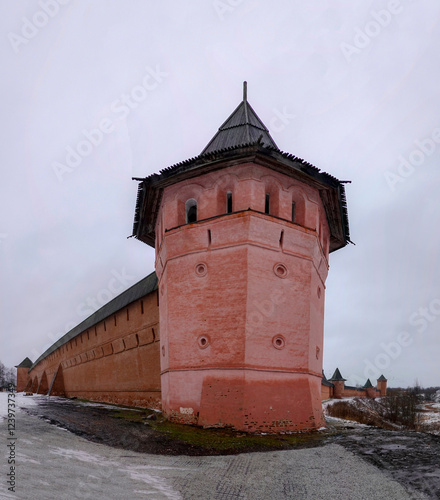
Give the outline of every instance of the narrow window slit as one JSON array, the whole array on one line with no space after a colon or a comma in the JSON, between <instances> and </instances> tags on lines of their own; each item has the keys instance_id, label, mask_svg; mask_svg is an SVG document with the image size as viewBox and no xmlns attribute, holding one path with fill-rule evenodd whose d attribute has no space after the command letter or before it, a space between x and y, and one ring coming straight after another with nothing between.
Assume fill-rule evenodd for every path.
<instances>
[{"instance_id":1,"label":"narrow window slit","mask_svg":"<svg viewBox=\"0 0 440 500\"><path fill-rule=\"evenodd\" d=\"M292 222L295 222L295 204L293 201L292 206Z\"/></svg>"},{"instance_id":2,"label":"narrow window slit","mask_svg":"<svg viewBox=\"0 0 440 500\"><path fill-rule=\"evenodd\" d=\"M185 206L186 210L186 223L191 224L189 223L193 223L197 221L197 201L194 199L190 199L186 202Z\"/></svg>"},{"instance_id":3,"label":"narrow window slit","mask_svg":"<svg viewBox=\"0 0 440 500\"><path fill-rule=\"evenodd\" d=\"M228 214L232 213L233 209L232 198L232 192L228 191L227 194L227 214Z\"/></svg>"},{"instance_id":4,"label":"narrow window slit","mask_svg":"<svg viewBox=\"0 0 440 500\"><path fill-rule=\"evenodd\" d=\"M212 230L208 229L208 246L212 245L211 244L211 240L212 242L211 237L211 231Z\"/></svg>"},{"instance_id":5,"label":"narrow window slit","mask_svg":"<svg viewBox=\"0 0 440 500\"><path fill-rule=\"evenodd\" d=\"M281 250L283 247L284 231L285 230L282 230L280 236L279 242Z\"/></svg>"},{"instance_id":6,"label":"narrow window slit","mask_svg":"<svg viewBox=\"0 0 440 500\"><path fill-rule=\"evenodd\" d=\"M270 214L270 194L267 193L265 199L265 214Z\"/></svg>"}]
</instances>

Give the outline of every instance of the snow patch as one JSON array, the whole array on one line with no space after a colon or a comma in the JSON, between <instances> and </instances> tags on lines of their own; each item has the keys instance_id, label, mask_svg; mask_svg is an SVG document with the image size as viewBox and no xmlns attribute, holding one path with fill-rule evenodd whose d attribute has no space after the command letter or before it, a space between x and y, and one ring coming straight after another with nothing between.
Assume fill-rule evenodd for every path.
<instances>
[{"instance_id":1,"label":"snow patch","mask_svg":"<svg viewBox=\"0 0 440 500\"><path fill-rule=\"evenodd\" d=\"M148 495L153 495L157 496L158 492L167 498L173 500L180 500L183 498L180 493L173 488L169 485L167 480L163 478L153 475L147 472L148 469L154 468L155 467L150 467L138 467L134 468L126 469L130 475L132 479L144 482L149 485L150 489L145 493ZM138 470L143 469L145 470Z\"/></svg>"},{"instance_id":2,"label":"snow patch","mask_svg":"<svg viewBox=\"0 0 440 500\"><path fill-rule=\"evenodd\" d=\"M53 448L49 450L49 453L65 458L71 459L75 459L80 461L89 463L107 465L111 465L111 462L102 460L101 456L94 455L83 451L71 449L65 449L57 447L58 448Z\"/></svg>"}]
</instances>

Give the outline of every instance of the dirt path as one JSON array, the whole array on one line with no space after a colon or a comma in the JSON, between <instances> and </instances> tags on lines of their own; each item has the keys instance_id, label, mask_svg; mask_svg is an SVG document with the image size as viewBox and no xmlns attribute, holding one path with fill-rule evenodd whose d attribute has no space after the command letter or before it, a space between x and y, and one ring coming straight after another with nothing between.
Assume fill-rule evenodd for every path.
<instances>
[{"instance_id":1,"label":"dirt path","mask_svg":"<svg viewBox=\"0 0 440 500\"><path fill-rule=\"evenodd\" d=\"M164 455L210 456L235 454L245 452L273 451L285 449L300 449L324 445L328 436L322 432L309 435L256 436L224 429L202 429L186 425L169 423L154 411L88 403L77 400L68 400L60 398L47 398L34 395L38 404L23 408L28 414L43 418L51 423L96 443L101 443L118 448L145 453Z\"/></svg>"}]
</instances>

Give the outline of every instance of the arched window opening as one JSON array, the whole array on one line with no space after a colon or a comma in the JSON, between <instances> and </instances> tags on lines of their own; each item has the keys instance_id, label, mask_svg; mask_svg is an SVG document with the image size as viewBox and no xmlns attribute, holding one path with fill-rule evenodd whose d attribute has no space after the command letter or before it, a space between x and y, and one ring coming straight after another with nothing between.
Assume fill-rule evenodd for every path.
<instances>
[{"instance_id":1,"label":"arched window opening","mask_svg":"<svg viewBox=\"0 0 440 500\"><path fill-rule=\"evenodd\" d=\"M270 195L271 194L267 193L265 199L265 214L270 214Z\"/></svg>"},{"instance_id":2,"label":"arched window opening","mask_svg":"<svg viewBox=\"0 0 440 500\"><path fill-rule=\"evenodd\" d=\"M232 213L233 209L232 198L232 192L230 191L228 191L226 196L227 206L227 214L228 214Z\"/></svg>"},{"instance_id":3,"label":"arched window opening","mask_svg":"<svg viewBox=\"0 0 440 500\"><path fill-rule=\"evenodd\" d=\"M292 192L291 218L292 222L301 226L306 226L306 202L304 194L300 190L295 188ZM309 227L313 227L313 223L309 223Z\"/></svg>"},{"instance_id":4,"label":"arched window opening","mask_svg":"<svg viewBox=\"0 0 440 500\"><path fill-rule=\"evenodd\" d=\"M197 221L197 201L194 199L190 199L186 202L185 206L186 210L186 223L191 224L189 223L193 223Z\"/></svg>"}]
</instances>

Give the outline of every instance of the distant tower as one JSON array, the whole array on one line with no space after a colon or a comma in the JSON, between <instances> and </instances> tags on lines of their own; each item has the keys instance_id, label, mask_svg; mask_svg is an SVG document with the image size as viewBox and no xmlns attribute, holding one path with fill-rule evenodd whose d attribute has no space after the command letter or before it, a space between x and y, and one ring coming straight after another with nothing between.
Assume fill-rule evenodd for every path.
<instances>
[{"instance_id":1,"label":"distant tower","mask_svg":"<svg viewBox=\"0 0 440 500\"><path fill-rule=\"evenodd\" d=\"M376 389L371 383L370 379L367 379L367 380L364 386L362 387L365 389L367 397L374 398L377 396Z\"/></svg>"},{"instance_id":2,"label":"distant tower","mask_svg":"<svg viewBox=\"0 0 440 500\"><path fill-rule=\"evenodd\" d=\"M227 426L248 431L275 431L315 429L323 425L321 398L324 302L329 253L345 246L350 241L344 187L340 181L296 157L280 151L264 125L248 102L245 83L242 101L198 157L178 164L142 179L139 185L133 234L140 240L156 248L156 270L159 280L162 404L164 413L170 420L206 426Z\"/></svg>"},{"instance_id":3,"label":"distant tower","mask_svg":"<svg viewBox=\"0 0 440 500\"><path fill-rule=\"evenodd\" d=\"M334 393L333 391L334 398L339 399L343 397L346 379L343 378L338 368L337 367L333 375L329 380L329 381L333 383L334 387Z\"/></svg>"},{"instance_id":4,"label":"distant tower","mask_svg":"<svg viewBox=\"0 0 440 500\"><path fill-rule=\"evenodd\" d=\"M24 391L28 382L28 372L33 363L27 356L20 364L15 366L17 369L17 375L16 392L20 392Z\"/></svg>"},{"instance_id":5,"label":"distant tower","mask_svg":"<svg viewBox=\"0 0 440 500\"><path fill-rule=\"evenodd\" d=\"M382 397L386 396L387 392L387 380L384 376L383 373L377 380L377 389L380 393L381 398Z\"/></svg>"}]
</instances>

